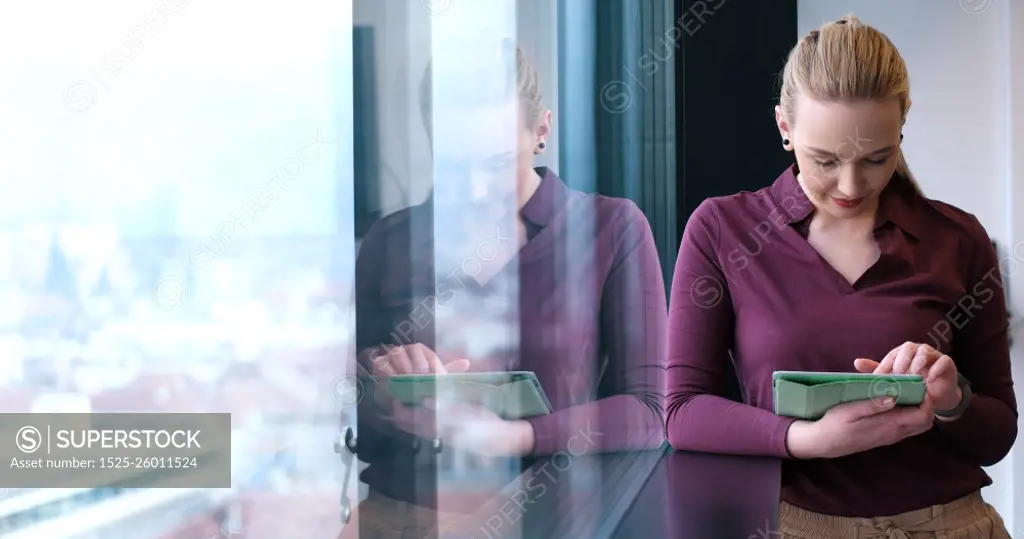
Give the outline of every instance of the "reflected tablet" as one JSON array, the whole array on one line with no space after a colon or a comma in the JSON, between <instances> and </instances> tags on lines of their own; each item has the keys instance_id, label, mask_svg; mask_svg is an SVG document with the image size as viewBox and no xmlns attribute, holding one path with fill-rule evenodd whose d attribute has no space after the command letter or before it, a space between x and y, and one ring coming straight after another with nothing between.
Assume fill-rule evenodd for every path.
<instances>
[{"instance_id":1,"label":"reflected tablet","mask_svg":"<svg viewBox=\"0 0 1024 539\"><path fill-rule=\"evenodd\" d=\"M426 374L393 375L386 378L392 394L406 406L416 406L425 398L448 398L482 404L504 419L521 419L551 413L551 405L535 374L528 371L509 372Z\"/></svg>"},{"instance_id":2,"label":"reflected tablet","mask_svg":"<svg viewBox=\"0 0 1024 539\"><path fill-rule=\"evenodd\" d=\"M773 387L774 409L777 415L809 420L820 419L827 410L839 404L869 399L896 398L896 406L918 406L924 401L926 390L924 381L920 375L789 371L774 371L773 376Z\"/></svg>"}]
</instances>

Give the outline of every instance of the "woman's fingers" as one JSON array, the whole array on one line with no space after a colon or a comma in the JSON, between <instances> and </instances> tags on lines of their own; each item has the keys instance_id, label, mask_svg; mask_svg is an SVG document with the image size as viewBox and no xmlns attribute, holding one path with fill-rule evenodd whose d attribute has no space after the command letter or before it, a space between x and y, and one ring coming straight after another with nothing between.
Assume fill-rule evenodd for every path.
<instances>
[{"instance_id":1,"label":"woman's fingers","mask_svg":"<svg viewBox=\"0 0 1024 539\"><path fill-rule=\"evenodd\" d=\"M424 370L416 372L425 373L429 373L444 374L452 372L462 372L467 371L470 365L470 361L466 359L460 359L445 364L438 355L428 348L422 345L417 345L423 354L425 362L421 365L425 365ZM414 365L418 367L422 364L417 362Z\"/></svg>"},{"instance_id":2,"label":"woman's fingers","mask_svg":"<svg viewBox=\"0 0 1024 539\"><path fill-rule=\"evenodd\" d=\"M388 355L390 372L385 373L389 375L406 374L411 372L412 368L412 363L405 346L394 348Z\"/></svg>"},{"instance_id":3,"label":"woman's fingers","mask_svg":"<svg viewBox=\"0 0 1024 539\"><path fill-rule=\"evenodd\" d=\"M428 357L428 370L425 372L432 373L443 374L448 372L445 366L441 360L436 354L431 351Z\"/></svg>"},{"instance_id":4,"label":"woman's fingers","mask_svg":"<svg viewBox=\"0 0 1024 539\"><path fill-rule=\"evenodd\" d=\"M891 372L899 374L908 373L914 358L920 345L912 342L906 342L900 347L892 365L892 370Z\"/></svg>"},{"instance_id":5,"label":"woman's fingers","mask_svg":"<svg viewBox=\"0 0 1024 539\"><path fill-rule=\"evenodd\" d=\"M942 354L930 346L911 342L907 342L892 350L879 363L865 358L859 358L855 360L855 367L860 372L872 372L876 374L925 374Z\"/></svg>"},{"instance_id":6,"label":"woman's fingers","mask_svg":"<svg viewBox=\"0 0 1024 539\"><path fill-rule=\"evenodd\" d=\"M374 357L371 360L371 371L373 375L383 375L388 376L396 374L394 366L394 355L401 352L401 348L392 348L385 353Z\"/></svg>"},{"instance_id":7,"label":"woman's fingers","mask_svg":"<svg viewBox=\"0 0 1024 539\"><path fill-rule=\"evenodd\" d=\"M406 373L413 374L422 374L431 372L431 366L435 361L431 358L436 358L434 352L427 347L421 344L414 344L405 347L410 360L410 370Z\"/></svg>"},{"instance_id":8,"label":"woman's fingers","mask_svg":"<svg viewBox=\"0 0 1024 539\"><path fill-rule=\"evenodd\" d=\"M445 372L443 365L435 353L429 348L421 344L393 347L386 355L379 356L373 360L374 373L389 376L407 374L422 374L434 372Z\"/></svg>"},{"instance_id":9,"label":"woman's fingers","mask_svg":"<svg viewBox=\"0 0 1024 539\"><path fill-rule=\"evenodd\" d=\"M900 348L897 348L889 352L879 363L874 372L876 374L886 374L892 372L893 363Z\"/></svg>"},{"instance_id":10,"label":"woman's fingers","mask_svg":"<svg viewBox=\"0 0 1024 539\"><path fill-rule=\"evenodd\" d=\"M371 362L373 374L378 374L387 376L407 374L445 374L451 372L464 372L468 370L471 363L466 359L460 359L445 364L433 350L423 344L413 344L404 346L394 347L385 354L374 358Z\"/></svg>"},{"instance_id":11,"label":"woman's fingers","mask_svg":"<svg viewBox=\"0 0 1024 539\"><path fill-rule=\"evenodd\" d=\"M880 363L866 358L858 358L854 360L854 365L857 371L861 373L872 373L876 370Z\"/></svg>"},{"instance_id":12,"label":"woman's fingers","mask_svg":"<svg viewBox=\"0 0 1024 539\"><path fill-rule=\"evenodd\" d=\"M942 355L929 345L919 345L907 372L911 374L919 374L924 375L932 364Z\"/></svg>"},{"instance_id":13,"label":"woman's fingers","mask_svg":"<svg viewBox=\"0 0 1024 539\"><path fill-rule=\"evenodd\" d=\"M447 372L456 373L465 372L469 370L471 363L468 359L459 359L453 361L449 363L444 366Z\"/></svg>"},{"instance_id":14,"label":"woman's fingers","mask_svg":"<svg viewBox=\"0 0 1024 539\"><path fill-rule=\"evenodd\" d=\"M950 376L951 379L955 379L957 370L951 357L947 355L942 355L932 363L929 368L926 382L932 382L945 376Z\"/></svg>"}]
</instances>

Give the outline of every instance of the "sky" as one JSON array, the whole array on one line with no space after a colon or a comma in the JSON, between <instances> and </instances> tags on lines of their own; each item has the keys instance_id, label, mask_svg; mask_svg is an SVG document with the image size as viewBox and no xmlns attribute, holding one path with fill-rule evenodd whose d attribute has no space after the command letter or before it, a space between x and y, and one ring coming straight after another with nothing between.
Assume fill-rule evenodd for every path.
<instances>
[{"instance_id":1,"label":"sky","mask_svg":"<svg viewBox=\"0 0 1024 539\"><path fill-rule=\"evenodd\" d=\"M351 188L351 167L350 8L347 3L316 0L256 3L227 0L94 1L44 1L4 4L0 9L0 184L0 228L61 213L85 222L114 223L123 234L208 236L241 208L286 164L287 188L271 203L261 202L252 233L269 235L320 234L336 232L339 212L351 212ZM179 219L166 219L169 211Z\"/></svg>"}]
</instances>

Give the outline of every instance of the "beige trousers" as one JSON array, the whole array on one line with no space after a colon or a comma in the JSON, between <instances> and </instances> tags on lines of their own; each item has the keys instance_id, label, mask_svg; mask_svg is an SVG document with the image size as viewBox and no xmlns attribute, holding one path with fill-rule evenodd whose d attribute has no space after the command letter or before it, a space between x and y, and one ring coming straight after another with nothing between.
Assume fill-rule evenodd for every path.
<instances>
[{"instance_id":1,"label":"beige trousers","mask_svg":"<svg viewBox=\"0 0 1024 539\"><path fill-rule=\"evenodd\" d=\"M937 505L893 516L873 518L856 518L838 517L811 512L783 502L780 505L779 519L780 529L777 535L783 539L1011 539L1009 534L995 509L983 501L980 492L976 492L943 505Z\"/></svg>"}]
</instances>

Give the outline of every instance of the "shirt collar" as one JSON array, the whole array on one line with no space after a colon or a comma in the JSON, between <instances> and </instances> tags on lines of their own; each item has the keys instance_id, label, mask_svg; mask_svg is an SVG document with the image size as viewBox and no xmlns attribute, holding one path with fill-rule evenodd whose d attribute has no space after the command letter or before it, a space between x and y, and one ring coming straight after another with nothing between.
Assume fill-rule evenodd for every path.
<instances>
[{"instance_id":1,"label":"shirt collar","mask_svg":"<svg viewBox=\"0 0 1024 539\"><path fill-rule=\"evenodd\" d=\"M546 167L539 167L534 170L541 176L541 182L537 189L521 210L521 216L532 224L542 227L548 226L564 205L568 196L568 188L560 178Z\"/></svg>"},{"instance_id":2,"label":"shirt collar","mask_svg":"<svg viewBox=\"0 0 1024 539\"><path fill-rule=\"evenodd\" d=\"M569 197L569 189L565 184L556 174L546 167L538 167L534 169L541 178L541 182L537 189L520 211L523 218L531 224L540 228L546 228L566 204ZM413 208L409 218L414 221L413 228L425 227L430 228L434 213L434 194L432 190L425 202ZM416 234L426 241L432 241L433 234Z\"/></svg>"},{"instance_id":3,"label":"shirt collar","mask_svg":"<svg viewBox=\"0 0 1024 539\"><path fill-rule=\"evenodd\" d=\"M920 237L919 219L915 209L921 196L904 178L895 175L882 193L875 225L876 230L888 223L892 223L908 234L916 238ZM795 164L785 170L775 181L768 190L780 215L784 216L788 224L803 222L813 213L814 207L797 180L798 169Z\"/></svg>"}]
</instances>

